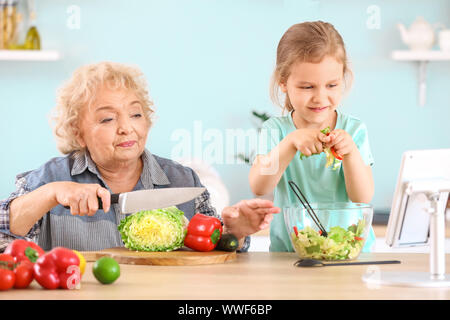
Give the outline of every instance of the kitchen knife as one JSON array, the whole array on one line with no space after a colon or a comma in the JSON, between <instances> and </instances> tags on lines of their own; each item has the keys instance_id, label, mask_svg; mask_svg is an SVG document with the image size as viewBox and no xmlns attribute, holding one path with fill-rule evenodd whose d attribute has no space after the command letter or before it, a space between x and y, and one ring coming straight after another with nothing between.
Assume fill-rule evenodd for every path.
<instances>
[{"instance_id":1,"label":"kitchen knife","mask_svg":"<svg viewBox=\"0 0 450 320\"><path fill-rule=\"evenodd\" d=\"M111 194L111 204L119 204L120 209L122 214L134 213L143 210L149 210L169 207L189 201L195 198L204 192L207 189L203 187L186 187L184 188L173 188L151 189L141 190L115 194ZM99 210L102 209L102 202L100 198L98 198L99 202ZM66 206L64 207L70 209L70 207Z\"/></svg>"},{"instance_id":2,"label":"kitchen knife","mask_svg":"<svg viewBox=\"0 0 450 320\"><path fill-rule=\"evenodd\" d=\"M374 261L365 261L347 262L327 263L323 263L322 261L314 259L300 259L294 263L295 266L300 267L317 267L330 266L351 265L362 265L383 264L397 264L401 263L400 261L396 260Z\"/></svg>"}]
</instances>

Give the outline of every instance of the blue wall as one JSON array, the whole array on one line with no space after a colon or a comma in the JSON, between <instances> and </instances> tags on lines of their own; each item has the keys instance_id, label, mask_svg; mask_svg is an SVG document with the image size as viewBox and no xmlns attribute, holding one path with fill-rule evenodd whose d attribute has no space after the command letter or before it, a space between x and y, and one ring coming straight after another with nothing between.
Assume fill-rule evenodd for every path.
<instances>
[{"instance_id":1,"label":"blue wall","mask_svg":"<svg viewBox=\"0 0 450 320\"><path fill-rule=\"evenodd\" d=\"M276 115L281 111L270 102L268 91L270 78L274 64L277 43L284 32L292 24L307 20L323 20L333 23L344 38L355 75L354 87L342 104L343 110L360 118L367 124L375 160L374 173L376 191L373 203L377 210L386 210L390 206L402 152L409 149L450 148L450 136L448 126L450 115L450 62L433 62L428 64L427 75L428 94L425 108L418 105L417 90L418 69L416 63L392 61L389 56L392 50L405 49L395 25L400 21L409 26L419 14L431 23L441 22L450 27L450 3L445 0L419 0L387 1L371 0L311 1L252 0L218 1L205 0L137 1L37 0L38 24L44 49L59 49L64 58L55 62L0 62L0 134L2 142L0 161L0 198L7 197L14 188L14 178L17 173L34 169L52 157L59 156L48 121L49 114L55 103L56 90L75 69L83 64L106 60L137 64L148 78L151 95L156 105L158 119L150 133L148 147L154 153L168 158L177 142L169 139L176 129L193 130L195 121L202 120L203 129L254 129L251 110L263 111ZM214 164L230 191L232 203L252 196L247 181L249 167L242 163L229 164ZM366 10L373 4L380 10L380 28L370 29L366 24L370 17ZM80 8L80 29L70 29L67 23L71 16L67 10L73 4Z\"/></svg>"}]
</instances>

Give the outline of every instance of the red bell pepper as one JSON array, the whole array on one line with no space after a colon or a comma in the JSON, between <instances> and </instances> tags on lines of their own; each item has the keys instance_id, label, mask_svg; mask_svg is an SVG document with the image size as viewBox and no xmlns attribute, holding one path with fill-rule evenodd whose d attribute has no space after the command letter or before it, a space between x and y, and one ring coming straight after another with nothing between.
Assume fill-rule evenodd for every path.
<instances>
[{"instance_id":1,"label":"red bell pepper","mask_svg":"<svg viewBox=\"0 0 450 320\"><path fill-rule=\"evenodd\" d=\"M33 242L22 239L16 239L9 244L3 253L13 256L15 263L21 262L25 260L33 263L41 256L45 254L44 250L40 246Z\"/></svg>"},{"instance_id":2,"label":"red bell pepper","mask_svg":"<svg viewBox=\"0 0 450 320\"><path fill-rule=\"evenodd\" d=\"M334 147L331 147L330 150L334 157L339 160L343 160L343 157L336 152ZM328 126L327 128L326 128L320 131L325 134L327 135L325 136L329 136L330 134L330 130Z\"/></svg>"},{"instance_id":3,"label":"red bell pepper","mask_svg":"<svg viewBox=\"0 0 450 320\"><path fill-rule=\"evenodd\" d=\"M295 235L298 237L298 230L296 226L293 227Z\"/></svg>"},{"instance_id":4,"label":"red bell pepper","mask_svg":"<svg viewBox=\"0 0 450 320\"><path fill-rule=\"evenodd\" d=\"M343 157L336 152L334 148L335 147L331 147L330 149L334 157L339 160L343 160Z\"/></svg>"},{"instance_id":5,"label":"red bell pepper","mask_svg":"<svg viewBox=\"0 0 450 320\"><path fill-rule=\"evenodd\" d=\"M79 265L80 267L80 261L78 255L73 251L67 248L61 247L56 247L39 258L34 265L34 276L37 282L43 287L47 289L55 289L59 288L68 289L73 289L77 287L81 279Z\"/></svg>"},{"instance_id":6,"label":"red bell pepper","mask_svg":"<svg viewBox=\"0 0 450 320\"><path fill-rule=\"evenodd\" d=\"M190 221L187 228L187 232L186 236L184 240L184 245L187 247L197 251L210 251L216 248L220 239L222 235L223 229L221 221L218 218L198 213L193 216L193 217Z\"/></svg>"}]
</instances>

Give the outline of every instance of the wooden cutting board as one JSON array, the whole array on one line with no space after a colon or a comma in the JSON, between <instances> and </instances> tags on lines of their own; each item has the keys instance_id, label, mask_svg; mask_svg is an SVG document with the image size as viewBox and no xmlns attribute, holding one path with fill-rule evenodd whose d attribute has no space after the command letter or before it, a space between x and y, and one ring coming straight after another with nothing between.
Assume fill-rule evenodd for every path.
<instances>
[{"instance_id":1,"label":"wooden cutting board","mask_svg":"<svg viewBox=\"0 0 450 320\"><path fill-rule=\"evenodd\" d=\"M111 248L98 251L87 251L81 252L85 258L87 262L93 262L104 256L112 257L120 264L149 265L177 266L188 265L194 265L217 264L228 262L236 259L236 252L228 252L215 250L207 252L199 252L184 247L176 251L164 252L151 252L135 251L122 247L118 247L116 248Z\"/></svg>"}]
</instances>

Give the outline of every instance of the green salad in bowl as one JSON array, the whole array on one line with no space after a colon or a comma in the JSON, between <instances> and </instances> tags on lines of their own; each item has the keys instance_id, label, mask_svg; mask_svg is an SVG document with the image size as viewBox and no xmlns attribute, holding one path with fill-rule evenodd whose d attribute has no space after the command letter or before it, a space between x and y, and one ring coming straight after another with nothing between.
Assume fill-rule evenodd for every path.
<instances>
[{"instance_id":1,"label":"green salad in bowl","mask_svg":"<svg viewBox=\"0 0 450 320\"><path fill-rule=\"evenodd\" d=\"M371 225L373 213L372 207L368 204L356 203L351 203L314 204L310 204L320 222L328 235L324 236L319 228L311 217L308 211L301 207L287 207L283 209L286 226L293 248L300 258L306 259L329 260L352 260L358 257L363 247Z\"/></svg>"}]
</instances>

